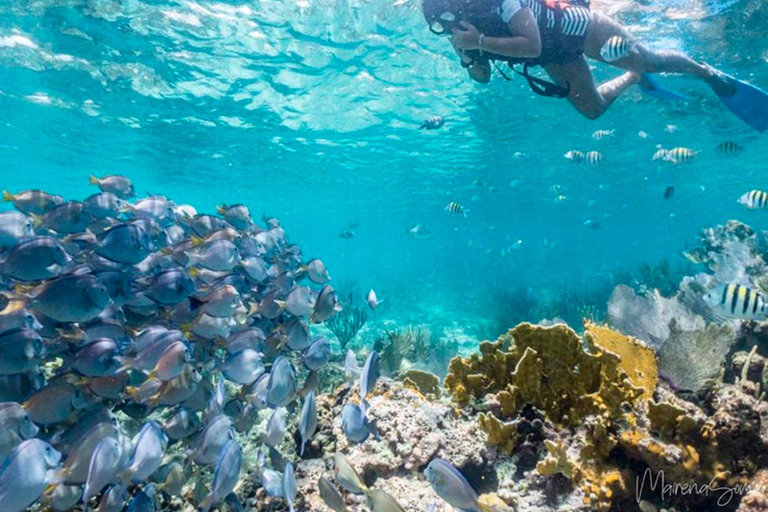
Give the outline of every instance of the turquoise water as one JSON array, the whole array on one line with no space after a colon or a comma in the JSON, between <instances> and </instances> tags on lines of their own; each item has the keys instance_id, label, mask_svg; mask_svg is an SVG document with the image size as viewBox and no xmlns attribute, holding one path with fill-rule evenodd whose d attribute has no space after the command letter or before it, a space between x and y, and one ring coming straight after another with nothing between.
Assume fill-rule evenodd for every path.
<instances>
[{"instance_id":1,"label":"turquoise water","mask_svg":"<svg viewBox=\"0 0 768 512\"><path fill-rule=\"evenodd\" d=\"M761 231L768 223L764 211L748 211L735 202L742 193L765 185L766 141L727 112L704 85L688 79L664 78L664 82L690 95L691 102L663 103L632 90L598 121L583 120L565 101L535 97L519 78L508 83L498 76L487 87L471 83L451 52L449 43L429 33L416 0L195 2L73 0L3 1L0 5L0 187L13 191L38 187L77 200L94 192L87 175L125 174L141 193L163 194L208 213L221 203L246 203L255 215L277 216L307 257L323 258L338 290L363 294L372 286L385 301L377 315L403 323L480 324L499 307L499 291L529 288L536 298L556 297L562 290L608 290L642 265L666 259L673 270L690 268L680 252L694 244L698 230L736 217ZM594 7L614 15L655 48L678 48L751 82L768 88L764 6L750 2L704 2L599 2ZM650 161L657 144L701 150L693 163L679 166ZM609 162L595 169L570 164L562 155L573 149L602 151ZM716 144L736 140L746 151L731 159L715 154ZM431 115L443 115L447 124L438 131L418 131L419 124ZM467 218L447 214L443 208L452 200L470 209ZM406 232L419 223L433 232L429 239L412 239ZM616 130L614 139L598 142L590 136L597 129ZM599 80L614 76L616 72L604 66L595 70ZM354 223L355 238L345 239L338 234ZM518 240L523 244L505 256L500 251ZM668 185L677 190L670 200L662 198ZM583 225L596 220L599 230Z\"/></svg>"}]
</instances>

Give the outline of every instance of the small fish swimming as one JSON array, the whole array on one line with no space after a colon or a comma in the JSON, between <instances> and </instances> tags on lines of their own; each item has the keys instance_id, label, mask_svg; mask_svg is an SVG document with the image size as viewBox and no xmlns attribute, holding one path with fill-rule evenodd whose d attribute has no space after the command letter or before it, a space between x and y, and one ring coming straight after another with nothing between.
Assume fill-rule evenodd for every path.
<instances>
[{"instance_id":1,"label":"small fish swimming","mask_svg":"<svg viewBox=\"0 0 768 512\"><path fill-rule=\"evenodd\" d=\"M597 167L605 162L605 158L603 154L597 151L588 151L584 156L584 160L585 164L589 167Z\"/></svg>"},{"instance_id":2,"label":"small fish swimming","mask_svg":"<svg viewBox=\"0 0 768 512\"><path fill-rule=\"evenodd\" d=\"M374 350L369 355L361 372L360 379L360 388L361 408L364 415L367 412L368 406L366 399L371 392L373 391L380 376L380 370L379 366L380 358L379 354Z\"/></svg>"},{"instance_id":3,"label":"small fish swimming","mask_svg":"<svg viewBox=\"0 0 768 512\"><path fill-rule=\"evenodd\" d=\"M283 477L283 496L289 509L289 512L294 512L294 503L296 499L297 485L293 466L290 462L286 462Z\"/></svg>"},{"instance_id":4,"label":"small fish swimming","mask_svg":"<svg viewBox=\"0 0 768 512\"><path fill-rule=\"evenodd\" d=\"M432 235L431 231L427 228L420 224L417 224L412 228L408 230L408 235L415 239L429 239Z\"/></svg>"},{"instance_id":5,"label":"small fish swimming","mask_svg":"<svg viewBox=\"0 0 768 512\"><path fill-rule=\"evenodd\" d=\"M318 481L318 488L320 496L326 506L334 512L350 512L343 497L339 492L327 478L321 476Z\"/></svg>"},{"instance_id":6,"label":"small fish swimming","mask_svg":"<svg viewBox=\"0 0 768 512\"><path fill-rule=\"evenodd\" d=\"M727 156L734 156L740 154L745 149L741 145L736 142L732 141L724 141L716 146L716 151L720 154Z\"/></svg>"},{"instance_id":7,"label":"small fish swimming","mask_svg":"<svg viewBox=\"0 0 768 512\"><path fill-rule=\"evenodd\" d=\"M369 436L373 429L362 410L357 404L349 403L343 407L341 415L341 428L347 439L355 443L363 443Z\"/></svg>"},{"instance_id":8,"label":"small fish swimming","mask_svg":"<svg viewBox=\"0 0 768 512\"><path fill-rule=\"evenodd\" d=\"M317 428L317 409L315 395L311 390L306 397L298 419L298 430L301 437L301 446L299 455L303 457L306 444L308 441L314 434Z\"/></svg>"},{"instance_id":9,"label":"small fish swimming","mask_svg":"<svg viewBox=\"0 0 768 512\"><path fill-rule=\"evenodd\" d=\"M598 130L594 132L593 131L592 137L593 139L598 140L604 140L609 138L613 138L615 135L615 130Z\"/></svg>"},{"instance_id":10,"label":"small fish swimming","mask_svg":"<svg viewBox=\"0 0 768 512\"><path fill-rule=\"evenodd\" d=\"M675 164L679 164L691 162L698 154L700 152L683 147L676 147L667 151L666 160Z\"/></svg>"},{"instance_id":11,"label":"small fish swimming","mask_svg":"<svg viewBox=\"0 0 768 512\"><path fill-rule=\"evenodd\" d=\"M697 248L683 253L684 257L694 264L701 264L706 263L710 261L709 255L707 251L701 248Z\"/></svg>"},{"instance_id":12,"label":"small fish swimming","mask_svg":"<svg viewBox=\"0 0 768 512\"><path fill-rule=\"evenodd\" d=\"M637 48L637 44L635 41L618 36L612 36L601 46L600 55L606 62L614 62L625 58L631 54L639 54L639 50Z\"/></svg>"},{"instance_id":13,"label":"small fish swimming","mask_svg":"<svg viewBox=\"0 0 768 512\"><path fill-rule=\"evenodd\" d=\"M455 202L450 202L444 209L447 213L454 214L461 214L466 218L469 210L465 209L464 207L459 204Z\"/></svg>"},{"instance_id":14,"label":"small fish swimming","mask_svg":"<svg viewBox=\"0 0 768 512\"><path fill-rule=\"evenodd\" d=\"M136 192L131 180L125 177L116 175L99 178L92 175L89 179L89 183L93 185L97 185L102 192L111 193L121 199L128 199L135 196Z\"/></svg>"},{"instance_id":15,"label":"small fish swimming","mask_svg":"<svg viewBox=\"0 0 768 512\"><path fill-rule=\"evenodd\" d=\"M82 497L83 502L87 502L92 497L96 495L111 482L112 482L119 469L119 465L123 456L121 443L113 437L104 437L96 446L90 461L87 478Z\"/></svg>"},{"instance_id":16,"label":"small fish swimming","mask_svg":"<svg viewBox=\"0 0 768 512\"><path fill-rule=\"evenodd\" d=\"M419 129L433 130L441 128L445 123L445 119L440 116L432 116L424 121L421 125Z\"/></svg>"},{"instance_id":17,"label":"small fish swimming","mask_svg":"<svg viewBox=\"0 0 768 512\"><path fill-rule=\"evenodd\" d=\"M578 164L584 161L585 156L583 152L576 150L571 150L566 152L564 156L567 160L571 161L571 163Z\"/></svg>"},{"instance_id":18,"label":"small fish swimming","mask_svg":"<svg viewBox=\"0 0 768 512\"><path fill-rule=\"evenodd\" d=\"M718 312L730 318L758 320L764 320L768 314L768 306L763 295L759 292L745 286L734 284L722 285L711 290L704 295L705 302Z\"/></svg>"},{"instance_id":19,"label":"small fish swimming","mask_svg":"<svg viewBox=\"0 0 768 512\"><path fill-rule=\"evenodd\" d=\"M262 442L268 446L276 449L283 442L287 427L287 410L283 407L279 407L274 410L267 423L266 429L261 438Z\"/></svg>"},{"instance_id":20,"label":"small fish swimming","mask_svg":"<svg viewBox=\"0 0 768 512\"><path fill-rule=\"evenodd\" d=\"M207 497L200 504L200 508L202 512L207 512L213 506L219 503L232 493L239 479L243 458L242 450L239 444L233 439L229 439L222 447L215 466L213 480L211 484L211 490Z\"/></svg>"},{"instance_id":21,"label":"small fish swimming","mask_svg":"<svg viewBox=\"0 0 768 512\"><path fill-rule=\"evenodd\" d=\"M289 359L283 356L279 356L274 362L270 370L266 399L269 406L274 408L287 405L293 398L296 392L296 376L295 371Z\"/></svg>"},{"instance_id":22,"label":"small fish swimming","mask_svg":"<svg viewBox=\"0 0 768 512\"><path fill-rule=\"evenodd\" d=\"M62 455L48 443L38 439L30 439L24 441L11 452L0 467L0 502L3 512L21 512L34 503L45 489L48 483L47 472L58 466Z\"/></svg>"},{"instance_id":23,"label":"small fish swimming","mask_svg":"<svg viewBox=\"0 0 768 512\"><path fill-rule=\"evenodd\" d=\"M41 190L28 190L13 194L5 190L2 190L2 202L12 202L16 209L25 214L43 216L49 211L67 202L62 196L49 194Z\"/></svg>"},{"instance_id":24,"label":"small fish swimming","mask_svg":"<svg viewBox=\"0 0 768 512\"><path fill-rule=\"evenodd\" d=\"M336 483L348 492L359 495L366 494L369 489L363 482L357 471L356 471L347 457L338 451L334 456L334 475Z\"/></svg>"},{"instance_id":25,"label":"small fish swimming","mask_svg":"<svg viewBox=\"0 0 768 512\"><path fill-rule=\"evenodd\" d=\"M667 161L669 158L669 150L662 148L658 148L656 152L654 153L652 157L652 161Z\"/></svg>"},{"instance_id":26,"label":"small fish swimming","mask_svg":"<svg viewBox=\"0 0 768 512\"><path fill-rule=\"evenodd\" d=\"M746 193L738 199L738 203L750 209L763 209L768 208L768 192L757 190L753 190Z\"/></svg>"},{"instance_id":27,"label":"small fish swimming","mask_svg":"<svg viewBox=\"0 0 768 512\"><path fill-rule=\"evenodd\" d=\"M368 293L366 298L366 302L370 308L371 310L375 310L378 306L381 301L379 301L374 290L372 288Z\"/></svg>"},{"instance_id":28,"label":"small fish swimming","mask_svg":"<svg viewBox=\"0 0 768 512\"><path fill-rule=\"evenodd\" d=\"M463 511L470 512L489 512L491 508L481 504L478 500L477 494L464 477L454 466L444 459L433 459L428 465L424 472L425 477L432 487L435 493L443 499L446 503Z\"/></svg>"},{"instance_id":29,"label":"small fish swimming","mask_svg":"<svg viewBox=\"0 0 768 512\"><path fill-rule=\"evenodd\" d=\"M21 240L34 235L34 225L31 218L19 212L13 211L4 211L0 213L0 248L13 246Z\"/></svg>"},{"instance_id":30,"label":"small fish swimming","mask_svg":"<svg viewBox=\"0 0 768 512\"><path fill-rule=\"evenodd\" d=\"M664 199L668 199L672 198L675 192L675 187L673 186L668 186L665 190L663 195Z\"/></svg>"}]
</instances>

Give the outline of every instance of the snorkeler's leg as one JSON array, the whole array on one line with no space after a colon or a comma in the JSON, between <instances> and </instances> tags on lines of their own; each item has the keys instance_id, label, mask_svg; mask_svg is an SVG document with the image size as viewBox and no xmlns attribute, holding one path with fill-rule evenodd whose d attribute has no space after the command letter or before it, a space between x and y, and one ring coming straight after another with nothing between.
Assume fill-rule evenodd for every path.
<instances>
[{"instance_id":1,"label":"snorkeler's leg","mask_svg":"<svg viewBox=\"0 0 768 512\"><path fill-rule=\"evenodd\" d=\"M635 72L641 75L645 73L662 73L685 74L695 76L705 81L718 93L726 93L729 86L720 73L709 65L694 60L680 52L668 50L651 50L637 40L621 25L609 17L599 12L593 12L590 21L590 25L585 42L584 53L590 58L603 62L605 61L600 54L601 49L607 40L614 36L618 36L636 42L634 50L625 57L616 61L608 63L619 68Z\"/></svg>"},{"instance_id":2,"label":"snorkeler's leg","mask_svg":"<svg viewBox=\"0 0 768 512\"><path fill-rule=\"evenodd\" d=\"M616 98L622 94L626 89L640 81L640 75L630 71L597 87L591 69L583 55L577 59L561 64L552 64L545 66L545 70L554 81L562 86L570 86L569 101L581 114L590 119L595 119L599 117L606 111Z\"/></svg>"}]
</instances>

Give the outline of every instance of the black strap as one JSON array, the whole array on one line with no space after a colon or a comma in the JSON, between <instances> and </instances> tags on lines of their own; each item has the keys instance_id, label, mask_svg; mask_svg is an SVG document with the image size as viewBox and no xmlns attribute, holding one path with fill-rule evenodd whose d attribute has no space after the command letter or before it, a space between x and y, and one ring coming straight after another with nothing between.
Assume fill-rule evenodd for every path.
<instances>
[{"instance_id":1,"label":"black strap","mask_svg":"<svg viewBox=\"0 0 768 512\"><path fill-rule=\"evenodd\" d=\"M564 87L531 75L529 72L530 64L524 62L522 71L518 70L514 65L509 64L510 68L517 74L525 78L528 83L530 89L535 93L542 96L554 98L566 98L570 93L570 85L569 83ZM495 68L502 76L506 81L511 81L510 77L502 71L495 61L492 61Z\"/></svg>"}]
</instances>

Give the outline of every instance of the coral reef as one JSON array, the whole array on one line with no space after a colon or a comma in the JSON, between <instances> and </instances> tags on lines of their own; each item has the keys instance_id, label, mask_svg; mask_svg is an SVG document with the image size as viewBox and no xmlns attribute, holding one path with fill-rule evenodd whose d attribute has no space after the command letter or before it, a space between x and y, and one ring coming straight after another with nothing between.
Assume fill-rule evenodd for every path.
<instances>
[{"instance_id":1,"label":"coral reef","mask_svg":"<svg viewBox=\"0 0 768 512\"><path fill-rule=\"evenodd\" d=\"M333 333L339 341L342 351L346 351L349 344L366 323L367 319L367 314L364 308L360 306L354 305L351 293L350 295L341 312L340 312L325 322L325 324Z\"/></svg>"}]
</instances>

